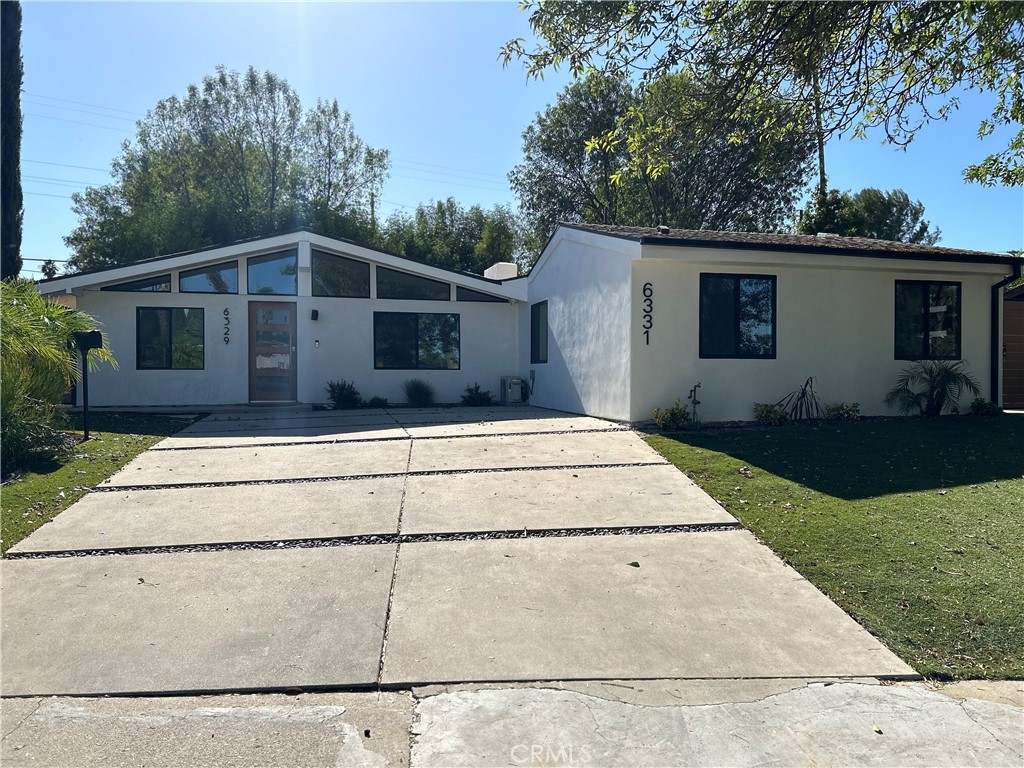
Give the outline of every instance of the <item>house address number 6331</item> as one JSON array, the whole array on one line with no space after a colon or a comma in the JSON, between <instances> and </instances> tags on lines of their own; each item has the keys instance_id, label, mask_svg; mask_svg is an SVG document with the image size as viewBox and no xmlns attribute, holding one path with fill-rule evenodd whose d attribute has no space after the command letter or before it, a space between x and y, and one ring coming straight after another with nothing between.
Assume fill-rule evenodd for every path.
<instances>
[{"instance_id":1,"label":"house address number 6331","mask_svg":"<svg viewBox=\"0 0 1024 768\"><path fill-rule=\"evenodd\" d=\"M643 318L642 327L646 345L650 345L650 333L653 326L653 287L651 282L645 282L642 289L643 301Z\"/></svg>"}]
</instances>

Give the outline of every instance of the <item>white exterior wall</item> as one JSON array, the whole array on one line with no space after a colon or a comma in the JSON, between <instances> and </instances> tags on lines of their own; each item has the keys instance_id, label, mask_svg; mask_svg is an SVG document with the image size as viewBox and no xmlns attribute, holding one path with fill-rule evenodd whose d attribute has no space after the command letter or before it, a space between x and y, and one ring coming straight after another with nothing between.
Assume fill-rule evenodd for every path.
<instances>
[{"instance_id":1,"label":"white exterior wall","mask_svg":"<svg viewBox=\"0 0 1024 768\"><path fill-rule=\"evenodd\" d=\"M172 293L100 291L95 287L76 287L73 292L79 308L95 317L107 336L108 344L119 364L116 370L103 363L90 374L90 405L103 406L235 405L249 403L249 302L272 302L296 305L296 381L298 402L325 403L327 380L346 379L353 382L365 400L379 394L392 403L405 403L402 383L416 377L433 385L438 403L458 403L467 385L477 382L498 400L500 375L514 375L519 361L518 328L520 303L397 300L311 296L310 241L300 240L252 250L252 255L298 246L298 296L246 295L246 256L214 255L179 265L185 271L201 265L237 260L239 268L239 294L178 293L178 269L153 266L146 275L171 274ZM460 370L374 370L373 312L457 313L460 317ZM136 307L196 307L204 309L205 365L204 370L138 370L136 366ZM375 265L371 263L371 297L376 297ZM229 314L229 343L224 343L225 309ZM401 260L389 256L388 267L402 268ZM433 269L428 278L444 280L444 273ZM318 310L318 321L311 318L313 309ZM356 254L342 253L350 258L360 259ZM314 247L326 247L322 239ZM409 271L420 272L410 263Z\"/></svg>"},{"instance_id":2,"label":"white exterior wall","mask_svg":"<svg viewBox=\"0 0 1024 768\"><path fill-rule=\"evenodd\" d=\"M954 280L962 283L961 353L982 385L982 396L990 393L990 287L1006 273L1000 265L933 262L713 249L687 249L645 245L643 258L633 263L632 375L630 420L650 420L653 408L669 406L679 396L685 404L690 387L701 382L699 414L704 421L752 420L754 402L776 403L813 375L820 402L859 402L862 415L895 415L884 403L884 397L907 362L894 359L895 280ZM776 275L777 281L777 359L699 359L699 277L702 272ZM643 341L641 288L650 281L654 292L653 326L649 346Z\"/></svg>"},{"instance_id":3,"label":"white exterior wall","mask_svg":"<svg viewBox=\"0 0 1024 768\"><path fill-rule=\"evenodd\" d=\"M325 386L328 380L346 379L353 382L365 400L376 395L385 397L392 403L406 402L402 384L408 379L419 378L433 385L439 403L458 403L467 385L477 382L498 400L500 376L515 374L518 349L516 336L518 308L515 304L303 297L298 312L298 399L302 402L326 402ZM452 313L460 315L460 370L373 370L373 316L374 312ZM312 322L310 311L313 307L319 310L319 319Z\"/></svg>"},{"instance_id":4,"label":"white exterior wall","mask_svg":"<svg viewBox=\"0 0 1024 768\"><path fill-rule=\"evenodd\" d=\"M530 403L538 406L620 420L630 419L630 308L631 260L640 256L639 244L627 240L596 235L576 230L562 229L557 233L528 278L529 304L548 301L548 363L536 364L530 362L530 307L522 306L520 321L521 370L533 373L533 392Z\"/></svg>"},{"instance_id":5,"label":"white exterior wall","mask_svg":"<svg viewBox=\"0 0 1024 768\"><path fill-rule=\"evenodd\" d=\"M97 319L118 364L116 371L102 362L89 376L90 406L158 406L244 403L248 401L247 312L247 295L143 292L122 292L87 290L78 293L78 307ZM136 370L136 307L200 307L204 309L205 370ZM229 344L223 343L224 309L230 312ZM81 405L81 386L77 400Z\"/></svg>"}]
</instances>

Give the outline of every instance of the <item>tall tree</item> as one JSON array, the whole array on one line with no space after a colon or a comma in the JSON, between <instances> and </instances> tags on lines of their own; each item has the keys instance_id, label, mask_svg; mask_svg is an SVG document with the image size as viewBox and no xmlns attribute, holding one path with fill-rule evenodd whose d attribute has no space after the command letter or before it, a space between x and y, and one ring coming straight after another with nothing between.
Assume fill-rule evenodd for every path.
<instances>
[{"instance_id":1,"label":"tall tree","mask_svg":"<svg viewBox=\"0 0 1024 768\"><path fill-rule=\"evenodd\" d=\"M384 248L399 255L436 266L479 274L494 263L501 261L520 261L519 242L519 229L514 215L507 207L497 206L487 211L477 204L465 209L450 197L445 200L418 205L414 214L395 214L388 219L383 228L382 239Z\"/></svg>"},{"instance_id":2,"label":"tall tree","mask_svg":"<svg viewBox=\"0 0 1024 768\"><path fill-rule=\"evenodd\" d=\"M814 234L822 232L884 240L934 245L941 239L941 231L924 219L924 205L919 201L911 201L905 190L897 189L886 192L873 188L866 188L854 194L833 189L823 198L816 196L800 214L797 231L803 234Z\"/></svg>"},{"instance_id":3,"label":"tall tree","mask_svg":"<svg viewBox=\"0 0 1024 768\"><path fill-rule=\"evenodd\" d=\"M375 231L367 211L367 201L382 186L388 172L388 151L372 149L356 136L349 116L340 112L336 102L320 103L304 115L298 97L286 81L269 72L260 74L250 67L244 74L220 68L199 85L190 85L184 98L172 96L157 103L138 124L135 142L125 142L112 167L113 183L72 196L81 223L64 240L73 251L68 269L77 270L126 263L159 254L191 249L308 226L324 234L371 242Z\"/></svg>"},{"instance_id":4,"label":"tall tree","mask_svg":"<svg viewBox=\"0 0 1024 768\"><path fill-rule=\"evenodd\" d=\"M684 74L664 75L636 93L623 78L595 73L571 85L523 133L523 161L509 174L530 232L529 249L538 253L558 220L645 226L664 224L677 228L733 230L777 230L791 216L809 171L813 149L812 127L778 136L760 136L760 127L765 121L778 120L789 108L775 99L764 98L757 113L746 120L722 121L705 116L714 114L715 90Z\"/></svg>"},{"instance_id":5,"label":"tall tree","mask_svg":"<svg viewBox=\"0 0 1024 768\"><path fill-rule=\"evenodd\" d=\"M926 122L944 117L957 106L958 88L992 94L992 115L980 124L979 133L985 137L1002 125L1016 130L1007 146L965 169L966 179L984 184L1024 185L1024 89L1019 78L1024 56L1024 4L983 0L979 2L906 2L899 0L840 2L702 2L698 0L654 0L642 3L598 2L555 2L541 0L525 4L539 45L529 52L520 38L507 42L502 51L506 63L517 58L524 60L529 73L539 77L545 69L566 66L579 78L599 60L607 72L644 71L648 80L684 67L703 80L722 75L720 115L732 117L749 114L762 93L780 93L805 120L818 113L823 138L880 127L890 142L906 146ZM792 129L788 120L764 127L780 133Z\"/></svg>"},{"instance_id":6,"label":"tall tree","mask_svg":"<svg viewBox=\"0 0 1024 768\"><path fill-rule=\"evenodd\" d=\"M0 74L2 81L0 92L0 189L2 204L2 217L0 227L0 279L17 277L22 267L21 246L23 227L23 200L20 167L22 124L20 97L23 80L23 64L21 52L22 11L20 1L0 2Z\"/></svg>"}]
</instances>

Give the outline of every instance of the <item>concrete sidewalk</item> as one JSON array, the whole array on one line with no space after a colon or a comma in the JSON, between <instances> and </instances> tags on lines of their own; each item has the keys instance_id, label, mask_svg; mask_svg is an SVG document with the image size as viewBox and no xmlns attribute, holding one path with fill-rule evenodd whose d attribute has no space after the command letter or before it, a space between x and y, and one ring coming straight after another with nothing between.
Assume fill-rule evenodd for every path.
<instances>
[{"instance_id":1,"label":"concrete sidewalk","mask_svg":"<svg viewBox=\"0 0 1024 768\"><path fill-rule=\"evenodd\" d=\"M0 761L6 766L78 766L82 768L221 766L225 768L352 766L435 768L455 766L737 766L1019 766L1024 762L1024 682L976 684L964 695L958 686L936 689L921 682L885 686L788 680L730 681L621 681L525 686L431 688L392 692L109 699L57 698L5 699L0 706L3 728Z\"/></svg>"}]
</instances>

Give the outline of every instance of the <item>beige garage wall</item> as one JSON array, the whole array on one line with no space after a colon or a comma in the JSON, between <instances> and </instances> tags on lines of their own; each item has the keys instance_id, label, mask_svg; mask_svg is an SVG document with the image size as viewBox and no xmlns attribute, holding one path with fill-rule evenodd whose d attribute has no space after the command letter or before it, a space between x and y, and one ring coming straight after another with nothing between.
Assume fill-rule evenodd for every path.
<instances>
[{"instance_id":1,"label":"beige garage wall","mask_svg":"<svg viewBox=\"0 0 1024 768\"><path fill-rule=\"evenodd\" d=\"M707 421L752 419L754 402L776 402L812 376L821 401L859 402L863 415L893 414L884 404L884 397L906 362L894 359L894 283L898 279L958 281L962 283L962 354L988 396L990 389L990 289L1002 276L1004 268L997 265L950 263L743 251L645 246L642 259L633 262L631 420L648 420L654 407L670 405L677 396L685 399L690 388L700 381L700 415ZM769 360L699 359L699 277L702 272L775 275L777 279L777 359ZM642 288L648 281L654 290L650 344L644 343Z\"/></svg>"}]
</instances>

